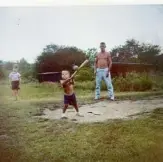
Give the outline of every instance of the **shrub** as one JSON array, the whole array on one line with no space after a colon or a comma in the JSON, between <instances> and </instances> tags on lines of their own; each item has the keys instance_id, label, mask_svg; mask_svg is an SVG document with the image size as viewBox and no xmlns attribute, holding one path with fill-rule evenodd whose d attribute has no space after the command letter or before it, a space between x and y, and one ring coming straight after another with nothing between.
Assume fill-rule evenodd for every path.
<instances>
[{"instance_id":1,"label":"shrub","mask_svg":"<svg viewBox=\"0 0 163 162\"><path fill-rule=\"evenodd\" d=\"M116 77L112 79L113 86L115 91L121 92L126 91L144 91L151 90L154 84L154 83L151 77L150 77L145 73L139 74L141 73L136 73L132 72L127 74L126 77L120 76ZM77 89L90 90L95 90L95 81L87 81L81 82L77 81L75 86ZM101 88L101 90L107 90L107 88L104 82L105 81L102 81Z\"/></svg>"},{"instance_id":2,"label":"shrub","mask_svg":"<svg viewBox=\"0 0 163 162\"><path fill-rule=\"evenodd\" d=\"M1 64L0 67L0 80L5 78L5 74L4 69Z\"/></svg>"},{"instance_id":3,"label":"shrub","mask_svg":"<svg viewBox=\"0 0 163 162\"><path fill-rule=\"evenodd\" d=\"M121 77L117 77L113 80L113 84L114 86L116 91L142 91L151 90L153 86L153 82L151 78L147 75L149 74L143 73L142 74L133 72L132 73L128 73L125 77L119 76Z\"/></svg>"},{"instance_id":4,"label":"shrub","mask_svg":"<svg viewBox=\"0 0 163 162\"><path fill-rule=\"evenodd\" d=\"M89 90L94 90L95 88L95 82L93 81L86 81L82 82L77 82L75 83L75 87L76 89Z\"/></svg>"},{"instance_id":5,"label":"shrub","mask_svg":"<svg viewBox=\"0 0 163 162\"><path fill-rule=\"evenodd\" d=\"M94 76L93 69L89 67L84 67L86 68L82 68L77 74L75 78L76 81L81 81L79 82L84 81L92 81L96 78Z\"/></svg>"}]
</instances>

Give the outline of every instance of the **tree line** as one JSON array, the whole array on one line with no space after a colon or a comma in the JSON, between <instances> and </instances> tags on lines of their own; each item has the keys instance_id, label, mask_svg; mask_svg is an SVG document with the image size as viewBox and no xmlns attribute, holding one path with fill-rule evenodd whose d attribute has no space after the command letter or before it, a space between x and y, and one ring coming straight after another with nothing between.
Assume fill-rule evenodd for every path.
<instances>
[{"instance_id":1,"label":"tree line","mask_svg":"<svg viewBox=\"0 0 163 162\"><path fill-rule=\"evenodd\" d=\"M72 65L75 64L80 65L87 57L90 61L90 64L87 66L91 66L93 67L94 62L94 58L97 52L97 48L90 48L85 51L76 47L62 46L54 44L50 44L45 47L42 52L39 56L37 56L35 63L31 64L26 61L25 58L23 58L17 62L19 69L19 70L24 78L31 79L36 77L37 73L50 72L56 72L60 71L64 69L72 70ZM145 43L141 43L138 41L134 39L129 39L122 45L117 46L110 50L113 62L137 63L143 63L152 64L158 67L158 70L163 71L163 55L159 55L161 54L161 47L158 45L149 44ZM1 79L7 76L9 71L11 71L13 67L14 62L5 62L2 60L0 60L0 77Z\"/></svg>"}]
</instances>

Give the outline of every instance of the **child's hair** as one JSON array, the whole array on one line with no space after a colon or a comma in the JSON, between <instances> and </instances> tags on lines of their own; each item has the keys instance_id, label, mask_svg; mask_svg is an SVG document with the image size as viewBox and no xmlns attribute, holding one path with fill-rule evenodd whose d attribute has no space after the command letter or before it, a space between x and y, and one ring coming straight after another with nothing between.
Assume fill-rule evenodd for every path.
<instances>
[{"instance_id":1,"label":"child's hair","mask_svg":"<svg viewBox=\"0 0 163 162\"><path fill-rule=\"evenodd\" d=\"M70 71L65 69L66 70L62 70L61 73L64 71L68 72L70 75Z\"/></svg>"}]
</instances>

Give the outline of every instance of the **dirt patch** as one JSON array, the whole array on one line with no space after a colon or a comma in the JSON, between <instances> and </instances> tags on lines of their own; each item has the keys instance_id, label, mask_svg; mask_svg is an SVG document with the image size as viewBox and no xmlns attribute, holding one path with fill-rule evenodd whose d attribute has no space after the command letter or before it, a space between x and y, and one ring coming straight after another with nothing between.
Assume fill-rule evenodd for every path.
<instances>
[{"instance_id":1,"label":"dirt patch","mask_svg":"<svg viewBox=\"0 0 163 162\"><path fill-rule=\"evenodd\" d=\"M161 99L156 99L152 100L148 100L126 101L117 101L111 102L107 101L103 101L96 103L89 104L83 105L80 108L80 112L85 116L83 117L79 117L75 116L75 110L71 108L72 109L68 109L66 114L68 118L67 120L69 120L80 123L91 122L100 122L105 121L111 119L125 119L132 118L138 114L150 112L155 109L158 108L163 108L163 100ZM58 120L62 118L61 117L62 109L51 110L49 109L45 109L44 111L44 115L40 116L43 118Z\"/></svg>"},{"instance_id":2,"label":"dirt patch","mask_svg":"<svg viewBox=\"0 0 163 162\"><path fill-rule=\"evenodd\" d=\"M64 106L62 102L54 102L50 103L35 103L34 105L39 108L35 111L37 112L29 112L29 114L33 116L38 116L36 117L41 116L46 114L44 112L46 109L52 111L59 109L60 109ZM86 101L82 101L78 102L79 107L83 106L84 105L88 105L88 102ZM90 101L90 103L95 103L98 101L92 101L94 102Z\"/></svg>"}]
</instances>

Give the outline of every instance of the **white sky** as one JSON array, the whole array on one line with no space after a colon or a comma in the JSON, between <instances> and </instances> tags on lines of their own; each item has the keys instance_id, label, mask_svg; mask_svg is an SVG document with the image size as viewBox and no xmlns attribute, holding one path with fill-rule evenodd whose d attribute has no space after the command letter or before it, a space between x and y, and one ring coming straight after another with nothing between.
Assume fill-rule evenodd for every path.
<instances>
[{"instance_id":1,"label":"white sky","mask_svg":"<svg viewBox=\"0 0 163 162\"><path fill-rule=\"evenodd\" d=\"M147 42L163 46L163 7L156 6L142 5L128 6L130 5L118 6L113 6L69 6L37 7L16 7L0 8L0 60L10 60L15 61L20 59L23 57L32 63L45 46L51 43L62 45L72 45L82 49L85 49L94 47L98 48L100 42L105 41L109 50L115 46L122 44L129 38L134 38L142 42Z\"/></svg>"}]
</instances>

